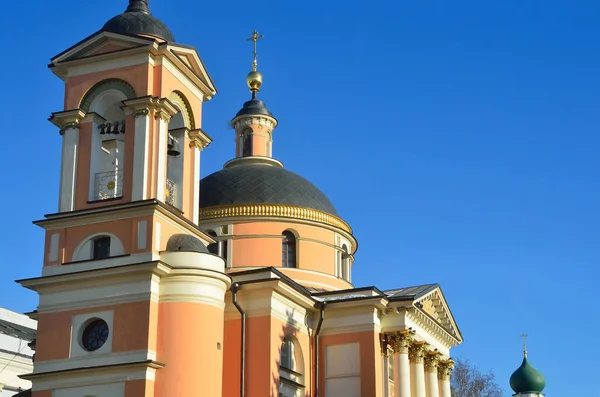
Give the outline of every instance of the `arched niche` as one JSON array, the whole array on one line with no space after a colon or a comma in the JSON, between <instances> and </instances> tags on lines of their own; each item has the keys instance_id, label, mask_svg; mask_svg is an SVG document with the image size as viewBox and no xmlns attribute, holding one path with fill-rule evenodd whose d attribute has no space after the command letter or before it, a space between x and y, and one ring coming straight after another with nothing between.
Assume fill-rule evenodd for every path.
<instances>
[{"instance_id":1,"label":"arched niche","mask_svg":"<svg viewBox=\"0 0 600 397\"><path fill-rule=\"evenodd\" d=\"M89 200L93 201L118 198L122 196L124 164L125 158L125 113L122 108L124 100L135 98L136 94L133 88L127 82L117 79L109 79L100 82L93 86L84 96L79 107L87 113L94 113L100 116L104 121L94 118L92 129L90 156L90 175Z\"/></svg>"},{"instance_id":2,"label":"arched niche","mask_svg":"<svg viewBox=\"0 0 600 397\"><path fill-rule=\"evenodd\" d=\"M299 342L293 335L288 335L283 338L280 350L279 367L279 395L286 397L305 397L306 378L305 374L306 370L305 366L304 355Z\"/></svg>"},{"instance_id":3,"label":"arched niche","mask_svg":"<svg viewBox=\"0 0 600 397\"><path fill-rule=\"evenodd\" d=\"M124 248L120 239L112 233L97 233L86 237L76 248L74 251L72 259L73 262L97 259L104 259L115 256L124 255ZM108 239L108 256L97 258L94 257L95 243L102 239Z\"/></svg>"}]
</instances>

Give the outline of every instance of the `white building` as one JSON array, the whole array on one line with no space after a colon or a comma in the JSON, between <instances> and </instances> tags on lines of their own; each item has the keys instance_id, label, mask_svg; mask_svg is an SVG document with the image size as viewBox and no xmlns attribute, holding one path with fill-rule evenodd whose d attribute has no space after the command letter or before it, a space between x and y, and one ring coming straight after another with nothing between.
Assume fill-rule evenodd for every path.
<instances>
[{"instance_id":1,"label":"white building","mask_svg":"<svg viewBox=\"0 0 600 397\"><path fill-rule=\"evenodd\" d=\"M34 352L30 346L35 339L36 333L37 322L24 315L6 309L0 308L0 397L7 397L12 396L31 387L31 382L20 378L19 375L32 372L33 368L33 358Z\"/></svg>"}]
</instances>

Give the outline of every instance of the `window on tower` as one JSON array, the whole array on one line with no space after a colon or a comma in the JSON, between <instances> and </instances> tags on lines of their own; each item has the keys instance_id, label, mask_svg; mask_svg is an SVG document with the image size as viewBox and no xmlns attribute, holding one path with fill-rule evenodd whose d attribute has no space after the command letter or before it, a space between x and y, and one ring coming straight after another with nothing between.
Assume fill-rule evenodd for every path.
<instances>
[{"instance_id":1,"label":"window on tower","mask_svg":"<svg viewBox=\"0 0 600 397\"><path fill-rule=\"evenodd\" d=\"M102 259L110 257L110 248L111 238L107 236L99 237L93 240L92 253L92 259Z\"/></svg>"},{"instance_id":2,"label":"window on tower","mask_svg":"<svg viewBox=\"0 0 600 397\"><path fill-rule=\"evenodd\" d=\"M296 262L296 247L297 243L296 236L292 232L288 231L283 231L282 250L282 267L293 268L297 267Z\"/></svg>"},{"instance_id":3,"label":"window on tower","mask_svg":"<svg viewBox=\"0 0 600 397\"><path fill-rule=\"evenodd\" d=\"M252 130L248 129L243 132L242 136L243 142L243 146L242 155L243 157L252 156L253 148Z\"/></svg>"},{"instance_id":4,"label":"window on tower","mask_svg":"<svg viewBox=\"0 0 600 397\"><path fill-rule=\"evenodd\" d=\"M217 242L210 244L207 246L209 253L217 255L219 255L219 243L217 240ZM217 236L216 232L210 230L206 233L210 236L214 238L218 237Z\"/></svg>"}]
</instances>

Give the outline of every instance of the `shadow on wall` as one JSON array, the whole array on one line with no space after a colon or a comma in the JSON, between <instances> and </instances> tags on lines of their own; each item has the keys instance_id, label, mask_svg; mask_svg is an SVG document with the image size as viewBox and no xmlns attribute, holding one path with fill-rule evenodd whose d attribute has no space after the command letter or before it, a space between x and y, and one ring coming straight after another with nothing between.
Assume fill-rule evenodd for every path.
<instances>
[{"instance_id":1,"label":"shadow on wall","mask_svg":"<svg viewBox=\"0 0 600 397\"><path fill-rule=\"evenodd\" d=\"M272 372L271 397L307 397L311 395L307 391L310 387L308 382L312 383L312 363L314 360L312 352L313 347L312 338L312 334L310 331L308 314L303 318L304 324L300 324L295 318L295 310L286 310L286 316L287 320L285 325L283 325L279 333L279 347L277 352L275 366L278 370ZM309 327L309 336L308 351L303 351L300 341L302 338L299 328ZM308 361L304 358L307 357Z\"/></svg>"}]
</instances>

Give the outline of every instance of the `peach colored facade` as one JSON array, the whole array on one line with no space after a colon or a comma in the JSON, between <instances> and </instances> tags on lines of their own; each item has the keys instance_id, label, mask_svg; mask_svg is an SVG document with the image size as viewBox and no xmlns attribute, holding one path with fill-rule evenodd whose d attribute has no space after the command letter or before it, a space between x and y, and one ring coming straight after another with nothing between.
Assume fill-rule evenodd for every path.
<instances>
[{"instance_id":1,"label":"peach colored facade","mask_svg":"<svg viewBox=\"0 0 600 397\"><path fill-rule=\"evenodd\" d=\"M40 277L19 281L40 295L38 309L30 314L39 321L33 373L22 376L33 383L33 397L165 397L169 396L246 397L447 397L406 394L406 374L419 366L402 367L401 355L410 353L412 362L435 360L435 368L440 368L439 390L446 390L446 370L451 367L450 348L463 341L439 286L431 285L390 291L354 287L351 277L357 243L349 226L335 214L316 208L266 202L249 203L265 207L250 211L235 203L217 208L201 208L200 175L200 154L212 140L202 129L202 106L217 92L196 50L147 34L124 35L101 31L52 59L51 70L65 82L64 109L52 114L51 122L59 128L63 144L58 211L35 223L45 229L44 259ZM284 167L272 157L272 136L278 121L267 111L254 112L245 108L232 121L236 137L235 156L226 166ZM391 356L398 360L399 373L389 373ZM145 1L131 0L130 4L144 7ZM412 384L414 391L426 386Z\"/></svg>"}]
</instances>

